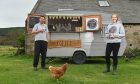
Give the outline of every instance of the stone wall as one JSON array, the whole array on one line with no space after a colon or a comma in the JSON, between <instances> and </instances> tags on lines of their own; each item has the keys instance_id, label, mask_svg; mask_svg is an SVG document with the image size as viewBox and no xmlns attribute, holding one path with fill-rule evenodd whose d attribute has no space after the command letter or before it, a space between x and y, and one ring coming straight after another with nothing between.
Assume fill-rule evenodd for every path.
<instances>
[{"instance_id":1,"label":"stone wall","mask_svg":"<svg viewBox=\"0 0 140 84\"><path fill-rule=\"evenodd\" d=\"M31 30L33 29L29 29L27 30L28 32L26 34L25 46L25 50L26 54L28 54L33 55L34 53L34 35L31 34Z\"/></svg>"},{"instance_id":2,"label":"stone wall","mask_svg":"<svg viewBox=\"0 0 140 84\"><path fill-rule=\"evenodd\" d=\"M140 48L140 25L124 25L126 32L127 46L127 47L136 48Z\"/></svg>"}]
</instances>

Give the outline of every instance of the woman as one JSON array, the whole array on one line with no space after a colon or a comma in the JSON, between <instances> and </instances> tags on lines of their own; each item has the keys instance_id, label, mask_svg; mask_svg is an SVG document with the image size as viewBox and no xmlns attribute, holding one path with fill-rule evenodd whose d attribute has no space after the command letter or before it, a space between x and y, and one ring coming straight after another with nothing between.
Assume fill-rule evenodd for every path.
<instances>
[{"instance_id":1,"label":"woman","mask_svg":"<svg viewBox=\"0 0 140 84\"><path fill-rule=\"evenodd\" d=\"M123 26L121 22L120 24L118 21L118 17L117 14L112 14L111 18L112 22L108 25L105 33L106 33L107 40L106 51L105 57L106 59L106 71L105 69L104 73L110 72L110 56L112 51L113 58L112 56L113 60L113 70L112 74L114 75L118 73L116 73L118 61L118 52L120 47L121 39L121 38L125 36L125 31Z\"/></svg>"}]
</instances>

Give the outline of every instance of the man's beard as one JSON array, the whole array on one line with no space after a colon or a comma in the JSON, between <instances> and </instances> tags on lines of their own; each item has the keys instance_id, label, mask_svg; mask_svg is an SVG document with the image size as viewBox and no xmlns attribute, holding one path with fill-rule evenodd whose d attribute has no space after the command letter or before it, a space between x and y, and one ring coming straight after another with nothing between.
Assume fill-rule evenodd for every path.
<instances>
[{"instance_id":1,"label":"man's beard","mask_svg":"<svg viewBox=\"0 0 140 84\"><path fill-rule=\"evenodd\" d=\"M46 22L41 22L39 23L44 24Z\"/></svg>"}]
</instances>

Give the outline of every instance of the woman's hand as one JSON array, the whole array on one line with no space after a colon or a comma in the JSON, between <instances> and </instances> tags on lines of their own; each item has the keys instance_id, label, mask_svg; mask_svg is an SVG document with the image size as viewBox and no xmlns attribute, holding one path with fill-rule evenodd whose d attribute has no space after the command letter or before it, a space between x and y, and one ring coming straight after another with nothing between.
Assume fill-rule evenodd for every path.
<instances>
[{"instance_id":1,"label":"woman's hand","mask_svg":"<svg viewBox=\"0 0 140 84\"><path fill-rule=\"evenodd\" d=\"M110 33L109 36L110 39L112 39L116 38L116 35L114 33Z\"/></svg>"}]
</instances>

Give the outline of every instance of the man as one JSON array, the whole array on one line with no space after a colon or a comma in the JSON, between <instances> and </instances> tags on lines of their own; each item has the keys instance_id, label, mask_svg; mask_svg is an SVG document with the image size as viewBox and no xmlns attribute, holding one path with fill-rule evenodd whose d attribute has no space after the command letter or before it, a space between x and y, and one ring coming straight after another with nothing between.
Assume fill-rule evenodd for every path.
<instances>
[{"instance_id":1,"label":"man","mask_svg":"<svg viewBox=\"0 0 140 84\"><path fill-rule=\"evenodd\" d=\"M35 34L35 39L34 54L33 67L35 71L39 68L36 67L38 67L39 57L41 53L41 65L42 69L47 69L45 65L46 56L48 41L48 36L49 38L48 33L49 31L47 25L45 24L46 20L47 19L43 16L40 16L39 19L39 23L35 24L35 25L32 30L32 34Z\"/></svg>"}]
</instances>

